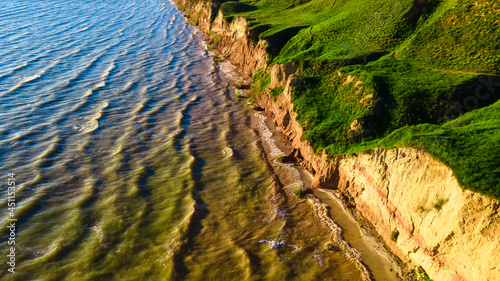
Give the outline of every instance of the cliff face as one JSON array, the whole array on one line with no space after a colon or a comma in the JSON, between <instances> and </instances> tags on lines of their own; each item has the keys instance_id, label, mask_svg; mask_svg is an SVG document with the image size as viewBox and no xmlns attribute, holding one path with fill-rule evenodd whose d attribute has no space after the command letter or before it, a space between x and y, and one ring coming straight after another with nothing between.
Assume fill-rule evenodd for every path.
<instances>
[{"instance_id":1,"label":"cliff face","mask_svg":"<svg viewBox=\"0 0 500 281\"><path fill-rule=\"evenodd\" d=\"M257 69L266 68L267 64L266 41L260 40L255 43L251 40L247 27L247 22L244 18L240 17L235 18L230 25L224 20L222 12L218 11L216 17L212 23L211 18L220 5L216 2L207 2L201 1L197 4L190 4L190 0L177 0L180 9L185 12L192 23L198 26L201 30L207 34L212 47L216 49L221 56L231 61L247 78L252 76L253 72Z\"/></svg>"},{"instance_id":2,"label":"cliff face","mask_svg":"<svg viewBox=\"0 0 500 281\"><path fill-rule=\"evenodd\" d=\"M367 220L373 225L377 232L396 255L403 260L423 267L432 279L439 280L500 280L500 239L496 238L500 230L499 202L469 191L465 191L459 186L450 169L424 152L411 148L377 149L370 152L351 156L330 157L325 154L315 154L305 141L301 141L302 129L296 119L291 100L291 90L294 80L294 75L288 75L284 93L275 100L267 94L262 95L259 100L260 105L271 115L281 131L290 139L295 150L294 156L302 161L303 165L315 174L311 188L333 188L349 199L350 204ZM291 66L274 66L272 77L281 77L278 73Z\"/></svg>"},{"instance_id":3,"label":"cliff face","mask_svg":"<svg viewBox=\"0 0 500 281\"><path fill-rule=\"evenodd\" d=\"M307 142L301 140L303 130L297 121L291 100L291 93L296 65L275 65L271 69L271 87L286 85L284 93L275 100L266 92L257 98L257 102L274 120L277 126L291 141L294 148L294 155L310 171L315 173L311 188L336 188L364 218L371 223L393 253L403 260L423 267L433 280L500 280L500 240L496 236L500 231L499 202L460 188L451 170L424 152L411 148L376 149L368 153L346 156L328 156L324 153L315 154ZM211 24L210 17L217 4L203 3L191 5L185 0L178 0L179 7L188 13L191 20L210 36L210 41L220 54L240 68L246 76L251 76L255 70L266 67L267 58L265 41L251 42L244 18L235 18L229 26L219 12ZM345 80L353 80L352 76Z\"/></svg>"}]
</instances>

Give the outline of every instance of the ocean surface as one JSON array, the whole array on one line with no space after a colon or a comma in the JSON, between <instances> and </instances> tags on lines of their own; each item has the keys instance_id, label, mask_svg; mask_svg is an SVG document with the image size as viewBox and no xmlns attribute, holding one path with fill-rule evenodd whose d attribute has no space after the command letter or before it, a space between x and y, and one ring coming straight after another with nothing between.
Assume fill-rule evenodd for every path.
<instances>
[{"instance_id":1,"label":"ocean surface","mask_svg":"<svg viewBox=\"0 0 500 281\"><path fill-rule=\"evenodd\" d=\"M292 203L277 206L273 200L271 175L258 149L258 138L253 127L252 111L245 100L236 98L234 87L239 78L221 68L206 49L202 35L188 23L172 2L151 0L137 1L3 0L0 9L0 280L354 280L358 280L358 272L340 254L324 250L329 233L314 222L306 203ZM8 193L8 183L16 183L15 197ZM7 255L15 253L15 273L10 273L12 258ZM7 227L13 223L15 227L14 235ZM9 210L8 202L15 202L15 208Z\"/></svg>"}]
</instances>

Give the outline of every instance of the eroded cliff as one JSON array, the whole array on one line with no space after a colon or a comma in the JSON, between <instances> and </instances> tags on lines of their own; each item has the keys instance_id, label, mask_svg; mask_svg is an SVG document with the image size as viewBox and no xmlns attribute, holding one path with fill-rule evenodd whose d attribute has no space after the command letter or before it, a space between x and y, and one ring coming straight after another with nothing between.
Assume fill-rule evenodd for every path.
<instances>
[{"instance_id":1,"label":"eroded cliff","mask_svg":"<svg viewBox=\"0 0 500 281\"><path fill-rule=\"evenodd\" d=\"M269 66L272 79L269 88L284 86L283 94L275 99L267 91L257 96L256 101L273 119L278 128L287 136L294 148L293 156L307 169L315 175L311 187L336 189L346 203L371 223L393 253L406 262L423 268L433 280L500 280L500 240L495 236L500 232L499 201L461 189L450 169L424 152L413 148L375 149L369 152L343 156L330 156L325 153L315 154L308 142L301 140L304 131L298 122L291 96L297 67L292 64ZM178 0L179 7L188 13L190 19L207 34L212 45L219 54L238 66L248 78L257 69L267 68L266 41L260 40L254 43L247 29L246 19L236 17L229 26L221 13L214 14L218 4L201 2L194 7L184 0ZM346 83L363 83L355 77L344 77ZM351 129L356 131L356 124L352 124Z\"/></svg>"},{"instance_id":2,"label":"eroded cliff","mask_svg":"<svg viewBox=\"0 0 500 281\"><path fill-rule=\"evenodd\" d=\"M337 189L347 202L352 207L371 223L389 248L401 259L423 267L432 279L439 280L497 280L500 275L500 240L496 237L500 230L499 202L476 193L464 190L459 185L450 169L424 152L413 148L375 149L368 153L342 156L329 156L324 153L315 154L307 142L301 140L303 130L297 121L291 100L291 92L295 78L294 75L281 75L289 66L273 66L271 77L282 77L282 81L287 80L283 94L275 100L267 93L260 96L257 102L272 116L279 129L291 140L295 151L293 156L301 161L304 166L314 173L312 188L328 188ZM346 77L346 81L358 83L351 78Z\"/></svg>"}]
</instances>

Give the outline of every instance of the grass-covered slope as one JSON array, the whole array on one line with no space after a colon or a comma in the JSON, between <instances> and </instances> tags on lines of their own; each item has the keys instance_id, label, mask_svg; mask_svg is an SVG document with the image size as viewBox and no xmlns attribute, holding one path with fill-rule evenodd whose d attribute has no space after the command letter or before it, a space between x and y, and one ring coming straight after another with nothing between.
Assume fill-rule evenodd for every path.
<instances>
[{"instance_id":1,"label":"grass-covered slope","mask_svg":"<svg viewBox=\"0 0 500 281\"><path fill-rule=\"evenodd\" d=\"M389 148L394 147L411 146L426 150L452 169L456 178L463 187L499 199L500 196L500 100L493 105L467 113L454 120L439 125L423 124L397 129L386 137L358 144L349 148L348 152L366 151L378 147Z\"/></svg>"},{"instance_id":2,"label":"grass-covered slope","mask_svg":"<svg viewBox=\"0 0 500 281\"><path fill-rule=\"evenodd\" d=\"M413 8L413 0L388 1L384 0L341 0L333 1L315 0L309 1L301 0L264 0L260 1L242 0L238 2L234 1L223 3L222 10L228 18L236 15L243 16L249 21L249 26L260 33L259 37L270 42L270 53L275 56L272 62L283 63L294 60L318 60L345 59L362 57L375 52L383 52L395 46L399 38L403 37L408 28L404 21L404 16ZM240 6L245 3L248 11L241 13L233 12L237 10L232 6Z\"/></svg>"},{"instance_id":3,"label":"grass-covered slope","mask_svg":"<svg viewBox=\"0 0 500 281\"><path fill-rule=\"evenodd\" d=\"M480 73L499 74L500 58L500 1L490 0L475 1L467 0L455 0L451 1L443 1L422 25L422 28L418 30L407 40L396 49L397 58L416 66L428 69L436 69L452 73L469 72Z\"/></svg>"},{"instance_id":4,"label":"grass-covered slope","mask_svg":"<svg viewBox=\"0 0 500 281\"><path fill-rule=\"evenodd\" d=\"M305 129L304 136L316 150L326 149L331 154L352 153L378 147L390 147L404 145L416 146L426 150L452 168L462 187L500 198L500 176L499 172L500 140L500 106L497 101L500 97L500 1L492 0L242 0L226 2L220 7L228 21L236 16L246 17L253 37L268 40L269 64L295 62L301 63L298 81L292 95L299 121Z\"/></svg>"}]
</instances>

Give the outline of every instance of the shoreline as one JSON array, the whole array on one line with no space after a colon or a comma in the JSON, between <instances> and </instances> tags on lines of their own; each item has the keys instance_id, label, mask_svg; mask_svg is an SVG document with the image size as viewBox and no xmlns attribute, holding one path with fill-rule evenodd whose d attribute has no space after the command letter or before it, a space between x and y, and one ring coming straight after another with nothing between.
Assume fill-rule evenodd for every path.
<instances>
[{"instance_id":1,"label":"shoreline","mask_svg":"<svg viewBox=\"0 0 500 281\"><path fill-rule=\"evenodd\" d=\"M273 123L269 121L269 116L263 113L256 113L260 114L266 118L263 124L267 128L262 128L259 132L259 137L264 144L262 148L263 158L271 167L270 171L274 180L279 180L286 197L293 197L293 186L284 185L281 181L288 182L290 177L287 173L287 169L294 169L299 176L302 184L301 188L311 191L304 197L307 201L314 214L315 218L321 221L324 226L329 227L335 242L335 236L340 236L335 244L338 245L340 241L345 241L347 249L342 249L344 255L349 258L349 254L356 255L355 252L361 253L357 259L350 258L357 266L366 280L403 280L403 270L386 249L384 244L371 235L372 232L367 225L361 226L355 218L351 210L344 205L339 198L337 198L333 190L320 189L310 190L309 187L312 181L312 175L301 165L295 162L280 163L275 160L277 158L273 154L266 150L266 147L276 146L284 155L288 155L292 151L292 147L289 141L278 131ZM272 137L266 137L263 132L267 129L272 133Z\"/></svg>"},{"instance_id":2,"label":"shoreline","mask_svg":"<svg viewBox=\"0 0 500 281\"><path fill-rule=\"evenodd\" d=\"M294 63L268 65L267 40L254 41L245 18L237 16L230 24L225 20L218 1L202 2L186 0L174 0L189 22L204 33L210 46L225 60L230 61L247 80L253 77L262 93L255 96L254 108L269 115L269 119L293 146L291 154L283 158L287 160L295 158L314 175L312 182L305 168L296 167L303 186L309 184L311 189L334 189L356 219L377 242L382 242L403 270L404 278L417 279L423 277L438 280L488 280L497 275L499 255L481 255L477 252L488 252L499 247L498 241L491 238L499 227L498 201L461 188L451 169L424 151L410 147L378 148L350 155L329 155L324 151L318 154L303 138L304 130L298 121L292 100L292 90L296 80L295 74L300 66ZM339 79L345 84L352 83L357 87L364 82L361 78L337 72ZM283 86L283 92L275 98L271 89ZM335 206L336 199L326 195L322 199ZM275 158L268 161L272 175L277 173L271 164L275 162ZM252 75L258 70L266 72L270 76ZM234 87L238 96L240 87ZM248 91L248 84L243 88Z\"/></svg>"},{"instance_id":3,"label":"shoreline","mask_svg":"<svg viewBox=\"0 0 500 281\"><path fill-rule=\"evenodd\" d=\"M364 280L388 280L392 281L403 280L403 269L391 256L383 242L379 242L371 235L374 231L361 226L355 218L352 212L334 194L333 190L310 189L313 177L305 167L295 161L283 163L277 162L276 157L280 155L286 158L293 152L293 146L284 134L280 132L265 112L253 109L254 113L251 117L255 133L258 139L258 147L275 186L272 192L277 201L281 202L296 198L293 194L293 189L297 187L309 191L304 198L316 219L325 227L329 229L334 244L341 249L342 254L356 266ZM252 83L241 73L239 68L226 60L217 62L216 58L223 57L210 43L206 34L195 25L203 38L207 53L212 57L215 72L221 82L226 83L226 94L228 98L237 98L230 95L241 93L242 98L238 98L240 102L247 98L247 106L252 106L248 99L252 93L249 87ZM357 243L353 243L350 238L344 238L347 229L347 233L358 232ZM348 218L341 227L333 217ZM331 196L330 200L318 197L318 192ZM336 216L332 216L333 210L340 211ZM241 89L236 85L246 85L245 89Z\"/></svg>"}]
</instances>

